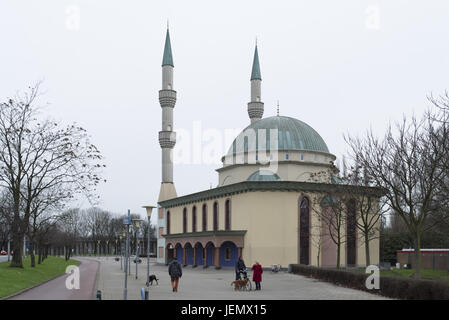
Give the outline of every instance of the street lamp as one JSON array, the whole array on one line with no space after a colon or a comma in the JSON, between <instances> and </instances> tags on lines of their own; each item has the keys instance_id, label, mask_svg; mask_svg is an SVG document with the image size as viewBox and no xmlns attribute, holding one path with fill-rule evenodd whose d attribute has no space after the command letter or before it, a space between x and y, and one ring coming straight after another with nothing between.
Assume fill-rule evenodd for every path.
<instances>
[{"instance_id":1,"label":"street lamp","mask_svg":"<svg viewBox=\"0 0 449 320\"><path fill-rule=\"evenodd\" d=\"M129 239L129 235L130 215L130 210L128 210L128 214L126 218L124 219L123 224L126 225L126 233L123 234L127 236L126 237L125 257L125 275L124 294L124 300L127 300L127 291L128 265L128 257Z\"/></svg>"},{"instance_id":2,"label":"street lamp","mask_svg":"<svg viewBox=\"0 0 449 320\"><path fill-rule=\"evenodd\" d=\"M138 235L140 224L143 220L139 219L132 219L135 229L136 247L136 256L135 260L136 266L136 273L135 278L138 279Z\"/></svg>"},{"instance_id":3,"label":"street lamp","mask_svg":"<svg viewBox=\"0 0 449 320\"><path fill-rule=\"evenodd\" d=\"M147 245L147 281L146 283L147 289L148 292L149 286L150 280L149 282L150 273L149 268L150 262L149 264L150 258L150 232L151 228L150 221L153 208L155 208L155 206L144 206L143 208L147 209L146 210L147 217L148 221L148 226ZM146 298L148 301L148 295L147 293Z\"/></svg>"},{"instance_id":4,"label":"street lamp","mask_svg":"<svg viewBox=\"0 0 449 320\"><path fill-rule=\"evenodd\" d=\"M123 232L123 234L119 236L120 240L120 258L121 266L121 270L123 270L123 249L122 251L123 247L123 240L126 236L126 232Z\"/></svg>"}]
</instances>

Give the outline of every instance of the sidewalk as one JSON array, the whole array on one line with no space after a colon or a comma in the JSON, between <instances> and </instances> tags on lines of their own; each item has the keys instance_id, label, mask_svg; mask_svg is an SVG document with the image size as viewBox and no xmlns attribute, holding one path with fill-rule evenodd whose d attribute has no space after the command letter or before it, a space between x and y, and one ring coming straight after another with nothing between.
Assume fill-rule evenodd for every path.
<instances>
[{"instance_id":1,"label":"sidewalk","mask_svg":"<svg viewBox=\"0 0 449 320\"><path fill-rule=\"evenodd\" d=\"M203 269L202 267L193 268L190 266L183 268L183 275L180 281L178 292L172 292L167 266L156 264L150 259L150 274L155 274L159 280L159 286L154 282L150 289L150 300L181 300L185 299L198 300L238 300L242 299L295 300L299 299L312 300L335 299L339 300L372 299L385 299L387 298L365 292L337 286L324 282L285 272L273 273L264 270L261 291L240 292L234 290L231 284L235 276L234 269L224 269L216 270L212 268ZM97 288L102 291L102 300L123 300L125 274L120 268L120 261L115 261L113 257L92 258L101 262L97 281ZM142 263L138 265L138 280L135 279L136 264L131 263L131 275L128 275L128 300L141 300L140 290L146 286L146 277L147 269L146 258L142 258ZM252 280L252 274L248 275Z\"/></svg>"}]
</instances>

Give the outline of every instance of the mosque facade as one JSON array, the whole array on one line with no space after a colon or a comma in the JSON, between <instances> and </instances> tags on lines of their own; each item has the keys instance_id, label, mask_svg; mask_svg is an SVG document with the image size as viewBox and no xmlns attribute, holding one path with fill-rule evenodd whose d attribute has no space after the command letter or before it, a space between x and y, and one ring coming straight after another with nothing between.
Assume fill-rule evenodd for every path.
<instances>
[{"instance_id":1,"label":"mosque facade","mask_svg":"<svg viewBox=\"0 0 449 320\"><path fill-rule=\"evenodd\" d=\"M265 268L278 263L284 268L291 264L299 263L308 265L335 266L337 259L337 247L329 236L325 237L312 230L322 230L326 228L314 209L318 199L329 189L349 187L339 185L333 164L336 158L329 150L324 140L311 126L298 119L279 115L263 118L264 104L261 97L261 75L257 43L255 48L250 83L250 101L247 107L250 123L236 138L222 159L222 166L216 170L219 177L217 187L188 195L177 196L173 176L172 151L176 143L173 118L177 95L173 85L174 66L169 32L167 28L162 66L162 88L159 92L159 99L162 111L162 129L159 133L159 140L162 151L162 179L157 208L158 221L157 234L157 263L167 263L175 257L184 265L196 267L219 267L233 266L240 255L250 265L257 261ZM364 266L366 250L360 232L356 229L345 226L343 230L346 238L340 249L341 266ZM372 239L369 248L371 264L379 264L379 239Z\"/></svg>"}]
</instances>

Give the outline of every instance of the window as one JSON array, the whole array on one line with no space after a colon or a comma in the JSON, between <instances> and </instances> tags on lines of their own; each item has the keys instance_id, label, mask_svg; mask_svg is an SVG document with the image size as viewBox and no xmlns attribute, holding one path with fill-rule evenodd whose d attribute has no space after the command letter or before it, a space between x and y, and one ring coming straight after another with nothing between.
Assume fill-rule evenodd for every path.
<instances>
[{"instance_id":1,"label":"window","mask_svg":"<svg viewBox=\"0 0 449 320\"><path fill-rule=\"evenodd\" d=\"M300 156L300 160L303 161L304 159L304 154L301 153Z\"/></svg>"},{"instance_id":2,"label":"window","mask_svg":"<svg viewBox=\"0 0 449 320\"><path fill-rule=\"evenodd\" d=\"M287 154L289 153L285 154L285 159L288 160L289 158L289 154Z\"/></svg>"},{"instance_id":3,"label":"window","mask_svg":"<svg viewBox=\"0 0 449 320\"><path fill-rule=\"evenodd\" d=\"M163 238L163 235L162 237L163 233L163 227L160 227L159 230L159 238Z\"/></svg>"},{"instance_id":4,"label":"window","mask_svg":"<svg viewBox=\"0 0 449 320\"><path fill-rule=\"evenodd\" d=\"M299 251L300 264L308 265L310 263L309 259L310 241L309 229L310 223L310 219L309 202L308 198L305 197L300 200L299 217L299 245L300 253Z\"/></svg>"},{"instance_id":5,"label":"window","mask_svg":"<svg viewBox=\"0 0 449 320\"><path fill-rule=\"evenodd\" d=\"M202 229L203 231L207 231L207 205L205 204L203 204L202 209Z\"/></svg>"},{"instance_id":6,"label":"window","mask_svg":"<svg viewBox=\"0 0 449 320\"><path fill-rule=\"evenodd\" d=\"M231 230L231 223L230 218L231 220L230 200L228 198L225 203L225 230Z\"/></svg>"},{"instance_id":7,"label":"window","mask_svg":"<svg viewBox=\"0 0 449 320\"><path fill-rule=\"evenodd\" d=\"M159 208L158 213L158 217L159 219L163 219L163 208Z\"/></svg>"},{"instance_id":8,"label":"window","mask_svg":"<svg viewBox=\"0 0 449 320\"><path fill-rule=\"evenodd\" d=\"M187 231L187 210L185 207L183 210L183 233L186 233Z\"/></svg>"},{"instance_id":9,"label":"window","mask_svg":"<svg viewBox=\"0 0 449 320\"><path fill-rule=\"evenodd\" d=\"M231 260L231 249L230 247L226 247L225 250L225 260L227 260L227 261Z\"/></svg>"},{"instance_id":10,"label":"window","mask_svg":"<svg viewBox=\"0 0 449 320\"><path fill-rule=\"evenodd\" d=\"M192 232L196 232L197 221L196 212L196 206L193 206L192 211Z\"/></svg>"},{"instance_id":11,"label":"window","mask_svg":"<svg viewBox=\"0 0 449 320\"><path fill-rule=\"evenodd\" d=\"M170 234L170 211L167 211L167 217L166 224L167 234Z\"/></svg>"},{"instance_id":12,"label":"window","mask_svg":"<svg viewBox=\"0 0 449 320\"><path fill-rule=\"evenodd\" d=\"M347 266L356 266L356 251L357 245L356 240L356 203L354 199L351 199L347 205L347 210L346 229L347 227L346 236L346 242Z\"/></svg>"},{"instance_id":13,"label":"window","mask_svg":"<svg viewBox=\"0 0 449 320\"><path fill-rule=\"evenodd\" d=\"M159 258L164 258L164 247L159 247Z\"/></svg>"},{"instance_id":14,"label":"window","mask_svg":"<svg viewBox=\"0 0 449 320\"><path fill-rule=\"evenodd\" d=\"M213 231L217 231L218 229L218 202L214 202L213 207Z\"/></svg>"}]
</instances>

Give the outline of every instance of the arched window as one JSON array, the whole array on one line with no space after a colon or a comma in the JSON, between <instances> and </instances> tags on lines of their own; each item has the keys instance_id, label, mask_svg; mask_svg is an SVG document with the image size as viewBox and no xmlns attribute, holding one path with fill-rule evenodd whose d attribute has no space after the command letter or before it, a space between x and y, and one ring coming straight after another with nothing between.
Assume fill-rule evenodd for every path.
<instances>
[{"instance_id":1,"label":"arched window","mask_svg":"<svg viewBox=\"0 0 449 320\"><path fill-rule=\"evenodd\" d=\"M170 211L167 211L166 227L166 234L170 234Z\"/></svg>"},{"instance_id":2,"label":"arched window","mask_svg":"<svg viewBox=\"0 0 449 320\"><path fill-rule=\"evenodd\" d=\"M299 217L299 258L299 264L309 265L310 236L309 228L310 224L310 213L309 202L308 198L304 197L300 200Z\"/></svg>"},{"instance_id":3,"label":"arched window","mask_svg":"<svg viewBox=\"0 0 449 320\"><path fill-rule=\"evenodd\" d=\"M214 202L213 207L213 230L216 231L218 230L218 218L219 220L218 211L218 202Z\"/></svg>"},{"instance_id":4,"label":"arched window","mask_svg":"<svg viewBox=\"0 0 449 320\"><path fill-rule=\"evenodd\" d=\"M346 235L347 266L356 266L356 203L354 199L350 199L347 205L347 213L346 226L347 230Z\"/></svg>"},{"instance_id":5,"label":"arched window","mask_svg":"<svg viewBox=\"0 0 449 320\"><path fill-rule=\"evenodd\" d=\"M185 207L183 210L183 233L186 233L187 231L187 210Z\"/></svg>"},{"instance_id":6,"label":"arched window","mask_svg":"<svg viewBox=\"0 0 449 320\"><path fill-rule=\"evenodd\" d=\"M231 214L230 201L228 198L225 203L225 230L231 230Z\"/></svg>"},{"instance_id":7,"label":"arched window","mask_svg":"<svg viewBox=\"0 0 449 320\"><path fill-rule=\"evenodd\" d=\"M202 231L207 231L207 205L205 204L203 204L202 209Z\"/></svg>"},{"instance_id":8,"label":"arched window","mask_svg":"<svg viewBox=\"0 0 449 320\"><path fill-rule=\"evenodd\" d=\"M196 206L193 206L192 211L192 232L196 232L197 226L197 221L196 210Z\"/></svg>"}]
</instances>

